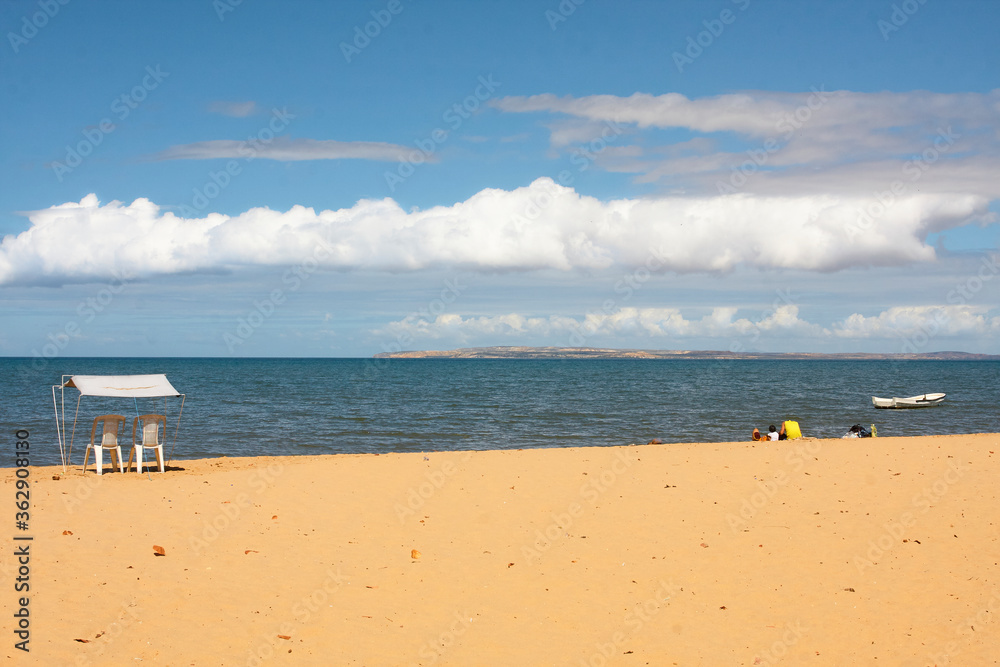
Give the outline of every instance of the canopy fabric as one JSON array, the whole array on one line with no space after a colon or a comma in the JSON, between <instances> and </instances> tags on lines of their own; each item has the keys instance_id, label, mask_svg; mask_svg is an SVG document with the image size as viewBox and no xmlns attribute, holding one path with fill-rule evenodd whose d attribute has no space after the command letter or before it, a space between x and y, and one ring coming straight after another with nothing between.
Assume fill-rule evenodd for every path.
<instances>
[{"instance_id":1,"label":"canopy fabric","mask_svg":"<svg viewBox=\"0 0 1000 667\"><path fill-rule=\"evenodd\" d=\"M113 397L177 397L182 395L170 383L164 374L147 375L98 376L90 375L74 375L62 386L70 388L77 388L83 395Z\"/></svg>"}]
</instances>

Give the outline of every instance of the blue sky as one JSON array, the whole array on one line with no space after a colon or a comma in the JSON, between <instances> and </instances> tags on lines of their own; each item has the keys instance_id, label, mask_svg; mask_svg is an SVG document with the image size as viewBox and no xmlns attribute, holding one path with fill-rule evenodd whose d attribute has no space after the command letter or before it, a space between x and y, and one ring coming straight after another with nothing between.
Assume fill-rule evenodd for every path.
<instances>
[{"instance_id":1,"label":"blue sky","mask_svg":"<svg viewBox=\"0 0 1000 667\"><path fill-rule=\"evenodd\" d=\"M251 0L145 3L0 2L0 86L5 122L0 127L0 354L35 356L366 356L387 350L502 345L580 345L625 348L883 352L956 350L1000 354L1000 268L997 263L1000 203L1000 5L992 1L788 2L749 0L690 2L435 2L424 0L277 3Z\"/></svg>"}]
</instances>

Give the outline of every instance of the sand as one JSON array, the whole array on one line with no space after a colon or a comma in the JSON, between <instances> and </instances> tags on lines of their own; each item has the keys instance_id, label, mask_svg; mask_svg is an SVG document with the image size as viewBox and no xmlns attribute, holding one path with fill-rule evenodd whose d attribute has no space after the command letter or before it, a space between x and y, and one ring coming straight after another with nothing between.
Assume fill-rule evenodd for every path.
<instances>
[{"instance_id":1,"label":"sand","mask_svg":"<svg viewBox=\"0 0 1000 667\"><path fill-rule=\"evenodd\" d=\"M992 665L1000 653L1000 553L997 481L1000 477L1000 434L975 435L751 443L673 444L592 448L175 461L165 474L96 474L45 467L30 468L30 529L15 530L15 469L0 470L9 522L0 552L2 648L5 664L86 665L770 665ZM28 595L30 653L15 648L20 596ZM14 592L19 565L14 550L29 543L29 593Z\"/></svg>"}]
</instances>

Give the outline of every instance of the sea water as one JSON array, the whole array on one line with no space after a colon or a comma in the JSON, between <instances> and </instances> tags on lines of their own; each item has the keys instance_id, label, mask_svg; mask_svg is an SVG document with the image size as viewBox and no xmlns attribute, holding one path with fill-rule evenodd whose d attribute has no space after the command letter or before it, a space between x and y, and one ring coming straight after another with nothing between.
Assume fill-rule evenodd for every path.
<instances>
[{"instance_id":1,"label":"sea water","mask_svg":"<svg viewBox=\"0 0 1000 667\"><path fill-rule=\"evenodd\" d=\"M880 436L1000 432L1000 361L683 360L590 359L586 360L143 358L72 358L43 360L0 358L0 435L1 467L13 467L15 430L30 431L33 465L60 463L52 390L63 374L110 375L164 373L178 391L187 394L178 430L179 398L137 400L83 397L73 440L73 463L80 465L95 415L110 413L126 415L130 445L132 416L149 412L168 415L167 452L174 459L238 456L400 452L642 444L656 438L666 442L750 441L751 430L794 419L807 437L841 437L853 424L876 425ZM940 391L949 395L941 406L908 410L875 410L870 396L907 396ZM70 432L79 394L75 389L56 390L56 401L63 401Z\"/></svg>"}]
</instances>

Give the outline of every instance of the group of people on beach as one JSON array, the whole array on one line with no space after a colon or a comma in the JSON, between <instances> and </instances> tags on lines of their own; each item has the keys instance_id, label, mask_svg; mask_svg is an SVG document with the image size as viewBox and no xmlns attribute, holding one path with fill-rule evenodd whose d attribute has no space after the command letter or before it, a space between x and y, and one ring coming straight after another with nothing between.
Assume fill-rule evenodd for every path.
<instances>
[{"instance_id":1,"label":"group of people on beach","mask_svg":"<svg viewBox=\"0 0 1000 667\"><path fill-rule=\"evenodd\" d=\"M774 424L770 425L766 434L761 434L759 430L755 427L752 433L752 440L756 441L765 440L774 441L799 438L801 433L797 422L789 420L781 423L780 431Z\"/></svg>"}]
</instances>

